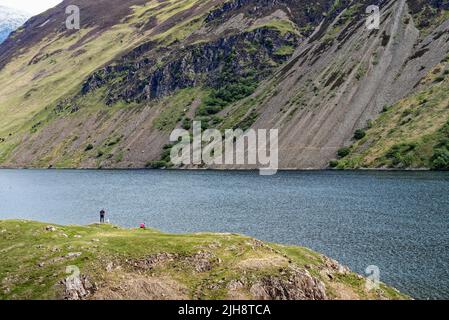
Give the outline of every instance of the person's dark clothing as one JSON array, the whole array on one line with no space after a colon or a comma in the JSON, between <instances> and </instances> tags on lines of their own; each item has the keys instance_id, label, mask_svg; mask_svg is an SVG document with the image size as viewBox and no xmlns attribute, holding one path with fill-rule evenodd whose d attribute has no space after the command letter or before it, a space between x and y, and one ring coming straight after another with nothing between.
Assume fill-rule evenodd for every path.
<instances>
[{"instance_id":1,"label":"person's dark clothing","mask_svg":"<svg viewBox=\"0 0 449 320\"><path fill-rule=\"evenodd\" d=\"M105 212L106 211L102 210L100 212L100 223L104 223L105 221Z\"/></svg>"}]
</instances>

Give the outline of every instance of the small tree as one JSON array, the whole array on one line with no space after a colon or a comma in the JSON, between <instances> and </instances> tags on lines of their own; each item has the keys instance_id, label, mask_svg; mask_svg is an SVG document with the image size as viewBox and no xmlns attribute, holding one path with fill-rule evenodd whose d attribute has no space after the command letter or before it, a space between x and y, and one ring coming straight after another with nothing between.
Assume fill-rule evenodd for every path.
<instances>
[{"instance_id":1,"label":"small tree","mask_svg":"<svg viewBox=\"0 0 449 320\"><path fill-rule=\"evenodd\" d=\"M363 139L366 135L366 133L363 129L359 129L357 130L356 130L354 135L354 139L359 140Z\"/></svg>"},{"instance_id":2,"label":"small tree","mask_svg":"<svg viewBox=\"0 0 449 320\"><path fill-rule=\"evenodd\" d=\"M436 170L449 170L449 151L445 149L437 149L434 154L432 158L432 168Z\"/></svg>"},{"instance_id":3,"label":"small tree","mask_svg":"<svg viewBox=\"0 0 449 320\"><path fill-rule=\"evenodd\" d=\"M344 147L340 149L337 152L337 154L339 158L343 158L349 155L351 150L350 149L349 147Z\"/></svg>"},{"instance_id":4,"label":"small tree","mask_svg":"<svg viewBox=\"0 0 449 320\"><path fill-rule=\"evenodd\" d=\"M339 162L338 160L331 160L329 164L330 168L336 168L338 166Z\"/></svg>"}]
</instances>

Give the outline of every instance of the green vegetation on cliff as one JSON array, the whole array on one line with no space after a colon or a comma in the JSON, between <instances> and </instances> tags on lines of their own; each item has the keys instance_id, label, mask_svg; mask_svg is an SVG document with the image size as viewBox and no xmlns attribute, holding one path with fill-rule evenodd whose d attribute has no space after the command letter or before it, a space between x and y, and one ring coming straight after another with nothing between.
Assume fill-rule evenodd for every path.
<instances>
[{"instance_id":1,"label":"green vegetation on cliff","mask_svg":"<svg viewBox=\"0 0 449 320\"><path fill-rule=\"evenodd\" d=\"M391 106L385 106L381 115L374 121L370 122L365 130L358 130L355 135L355 142L348 148L341 149L339 153L340 160L331 162L331 167L336 167L340 169L359 168L421 169L449 170L449 93L447 89L449 82L449 59L445 59L430 71L427 76L420 80L422 85L428 84L429 88L420 91L406 98Z\"/></svg>"}]
</instances>

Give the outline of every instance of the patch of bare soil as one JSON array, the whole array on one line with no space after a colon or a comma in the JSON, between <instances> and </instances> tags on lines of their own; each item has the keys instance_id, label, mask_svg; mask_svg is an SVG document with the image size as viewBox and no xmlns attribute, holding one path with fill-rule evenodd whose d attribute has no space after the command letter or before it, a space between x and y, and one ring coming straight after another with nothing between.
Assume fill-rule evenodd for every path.
<instances>
[{"instance_id":1,"label":"patch of bare soil","mask_svg":"<svg viewBox=\"0 0 449 320\"><path fill-rule=\"evenodd\" d=\"M139 269L143 270L147 270L152 269L156 267L160 267L172 262L180 262L185 264L189 267L193 268L198 273L210 271L213 267L221 263L221 260L212 253L208 251L200 251L190 256L181 256L177 254L166 253L164 252L155 254L150 256L143 259L135 260L128 260L127 263L133 267Z\"/></svg>"},{"instance_id":2,"label":"patch of bare soil","mask_svg":"<svg viewBox=\"0 0 449 320\"><path fill-rule=\"evenodd\" d=\"M258 258L251 258L244 260L240 261L237 265L237 267L246 270L258 270L274 268L279 267L283 267L287 266L289 261L284 257L276 255L269 255L269 256Z\"/></svg>"},{"instance_id":3,"label":"patch of bare soil","mask_svg":"<svg viewBox=\"0 0 449 320\"><path fill-rule=\"evenodd\" d=\"M335 299L338 300L359 300L360 298L358 294L352 289L350 287L346 286L341 283L334 282L330 282L329 285L336 293L337 295Z\"/></svg>"},{"instance_id":4,"label":"patch of bare soil","mask_svg":"<svg viewBox=\"0 0 449 320\"><path fill-rule=\"evenodd\" d=\"M135 268L146 270L165 265L167 263L172 262L178 259L178 255L169 253L161 252L163 253L158 253L150 256L146 258L138 260L133 260L135 261L130 260L126 261Z\"/></svg>"},{"instance_id":5,"label":"patch of bare soil","mask_svg":"<svg viewBox=\"0 0 449 320\"><path fill-rule=\"evenodd\" d=\"M183 300L188 299L188 291L186 287L175 280L168 277L169 276L157 277L151 277L135 274L121 274L120 279L110 283L106 282L89 299L94 300Z\"/></svg>"}]
</instances>

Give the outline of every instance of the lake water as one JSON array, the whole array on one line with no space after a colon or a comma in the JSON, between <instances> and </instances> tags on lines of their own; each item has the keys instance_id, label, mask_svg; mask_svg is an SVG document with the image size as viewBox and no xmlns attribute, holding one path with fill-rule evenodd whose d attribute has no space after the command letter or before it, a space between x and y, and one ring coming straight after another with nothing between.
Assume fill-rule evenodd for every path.
<instances>
[{"instance_id":1,"label":"lake water","mask_svg":"<svg viewBox=\"0 0 449 320\"><path fill-rule=\"evenodd\" d=\"M336 259L362 275L368 265L379 266L381 280L416 298L449 298L449 173L423 172L282 172L274 176L259 176L257 172L177 171L92 171L0 170L0 219L27 219L64 224L88 224L98 220L98 210L105 208L112 223L128 227L137 227L141 222L166 232L183 233L204 231L241 233L274 242L306 246Z\"/></svg>"}]
</instances>

